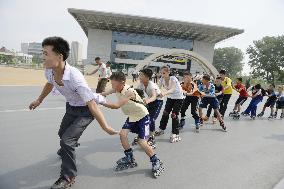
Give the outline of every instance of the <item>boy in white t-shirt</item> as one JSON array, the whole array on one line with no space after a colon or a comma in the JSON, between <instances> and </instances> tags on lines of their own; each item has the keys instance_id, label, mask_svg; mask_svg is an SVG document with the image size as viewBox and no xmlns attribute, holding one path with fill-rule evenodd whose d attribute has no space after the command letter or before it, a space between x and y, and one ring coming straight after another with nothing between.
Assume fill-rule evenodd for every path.
<instances>
[{"instance_id":1,"label":"boy in white t-shirt","mask_svg":"<svg viewBox=\"0 0 284 189\"><path fill-rule=\"evenodd\" d=\"M161 96L161 92L159 88L154 82L150 81L151 78L153 73L151 69L144 69L140 71L139 78L140 82L137 88L141 90L144 91L142 92L147 94L147 98L144 98L143 100L148 110L150 119L150 136L148 140L148 144L153 148L157 147L156 146L155 137L155 122L159 114L163 104L163 100ZM135 137L134 142L131 144L136 145L137 143L137 137Z\"/></svg>"}]
</instances>

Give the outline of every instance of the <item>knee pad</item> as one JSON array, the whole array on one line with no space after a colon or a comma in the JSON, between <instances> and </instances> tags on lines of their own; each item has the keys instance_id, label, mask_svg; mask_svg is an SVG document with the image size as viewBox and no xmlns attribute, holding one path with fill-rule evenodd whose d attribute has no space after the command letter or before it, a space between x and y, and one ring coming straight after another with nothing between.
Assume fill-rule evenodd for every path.
<instances>
[{"instance_id":1,"label":"knee pad","mask_svg":"<svg viewBox=\"0 0 284 189\"><path fill-rule=\"evenodd\" d=\"M171 116L172 119L177 119L178 118L176 114L174 113L172 113Z\"/></svg>"}]
</instances>

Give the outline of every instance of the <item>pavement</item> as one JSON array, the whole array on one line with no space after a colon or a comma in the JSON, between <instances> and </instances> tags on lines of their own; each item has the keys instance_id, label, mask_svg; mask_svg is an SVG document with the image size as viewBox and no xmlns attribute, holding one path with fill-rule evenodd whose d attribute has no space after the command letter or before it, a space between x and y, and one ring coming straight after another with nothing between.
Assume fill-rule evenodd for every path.
<instances>
[{"instance_id":1,"label":"pavement","mask_svg":"<svg viewBox=\"0 0 284 189\"><path fill-rule=\"evenodd\" d=\"M110 136L103 132L97 122L93 121L85 131L80 139L81 146L76 149L77 156L78 174L76 182L72 188L77 189L101 188L106 189L123 189L128 188L143 189L147 188L168 189L176 188L181 189L261 189L284 188L280 181L284 176L284 120L268 120L268 111L264 117L253 120L242 116L240 120L233 120L226 116L225 122L228 129L227 133L222 132L220 126L207 123L201 128L200 133L195 133L193 122L188 109L185 129L181 132L182 141L174 144L169 143L169 139L171 128L167 128L165 135L157 137L157 148L156 152L165 165L166 171L157 179L153 179L151 173L151 165L148 158L139 147L134 147L134 154L138 163L138 167L118 173L112 171L116 161L124 155L118 136ZM2 147L0 153L0 189L45 189L50 187L59 176L61 160L56 153L59 147L59 140L57 133L60 123L65 111L65 99L61 96L49 95L38 109L32 111L28 111L28 105L40 94L42 87L23 87L1 86L0 91L0 143ZM126 118L120 110L111 110L102 108L106 118L110 125L118 130L121 128ZM230 101L227 113L231 110L236 97L235 95ZM111 96L108 100L115 101L115 97ZM160 116L155 124L159 125ZM133 139L134 135L130 134L129 139ZM245 102L245 108L249 102Z\"/></svg>"}]
</instances>

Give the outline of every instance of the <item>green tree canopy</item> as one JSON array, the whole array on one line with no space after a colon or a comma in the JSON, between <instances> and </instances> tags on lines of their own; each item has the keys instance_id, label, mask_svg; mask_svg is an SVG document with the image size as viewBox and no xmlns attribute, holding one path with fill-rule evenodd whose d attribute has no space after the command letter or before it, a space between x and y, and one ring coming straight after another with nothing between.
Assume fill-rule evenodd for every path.
<instances>
[{"instance_id":1,"label":"green tree canopy","mask_svg":"<svg viewBox=\"0 0 284 189\"><path fill-rule=\"evenodd\" d=\"M224 48L219 48L214 50L213 64L216 68L218 70L225 69L230 76L235 77L236 75L240 75L241 72L243 68L243 62L242 64L243 58L243 53L240 49L233 47L226 47Z\"/></svg>"},{"instance_id":2,"label":"green tree canopy","mask_svg":"<svg viewBox=\"0 0 284 189\"><path fill-rule=\"evenodd\" d=\"M260 40L255 41L252 43L254 44L249 46L247 50L247 54L249 55L249 61L248 63L252 70L251 74L252 74L253 77L258 78L264 79L271 83L279 83L284 82L284 36L279 36L277 37L265 37Z\"/></svg>"}]
</instances>

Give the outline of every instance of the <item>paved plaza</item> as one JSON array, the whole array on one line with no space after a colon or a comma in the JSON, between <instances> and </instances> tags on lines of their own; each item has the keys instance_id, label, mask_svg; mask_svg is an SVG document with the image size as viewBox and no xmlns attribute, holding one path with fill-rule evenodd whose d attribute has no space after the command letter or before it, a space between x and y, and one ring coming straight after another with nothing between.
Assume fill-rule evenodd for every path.
<instances>
[{"instance_id":1,"label":"paved plaza","mask_svg":"<svg viewBox=\"0 0 284 189\"><path fill-rule=\"evenodd\" d=\"M139 147L135 147L134 151L138 164L137 168L118 173L112 171L116 161L124 155L118 136L109 136L102 131L97 122L93 121L86 130L80 140L81 146L76 149L77 154L78 176L74 185L73 189L88 189L92 188L115 189L133 188L138 189L152 188L169 189L175 188L180 189L269 189L274 187L284 175L284 120L274 120L270 121L265 118L253 120L243 117L239 120L233 120L228 117L224 118L228 129L227 133L222 132L219 125L206 124L201 128L200 133L195 133L193 121L188 110L185 129L181 133L182 141L175 144L169 143L170 127L166 130L166 134L157 138L157 148L156 152L166 165L166 172L156 180L151 177L151 166L148 157L141 151ZM8 87L1 86L0 91L0 142L2 147L0 153L0 189L45 189L50 187L59 175L61 161L56 152L59 147L59 139L57 135L58 128L65 111L65 99L61 96L49 95L45 101L37 110L31 111L27 110L29 103L41 93L41 87ZM111 110L102 108L109 124L119 130L126 119L120 110ZM232 98L227 113L231 110L237 95ZM109 100L117 100L112 95ZM155 124L159 125L160 116ZM130 140L134 137L132 133ZM243 106L247 107L248 102Z\"/></svg>"}]
</instances>

